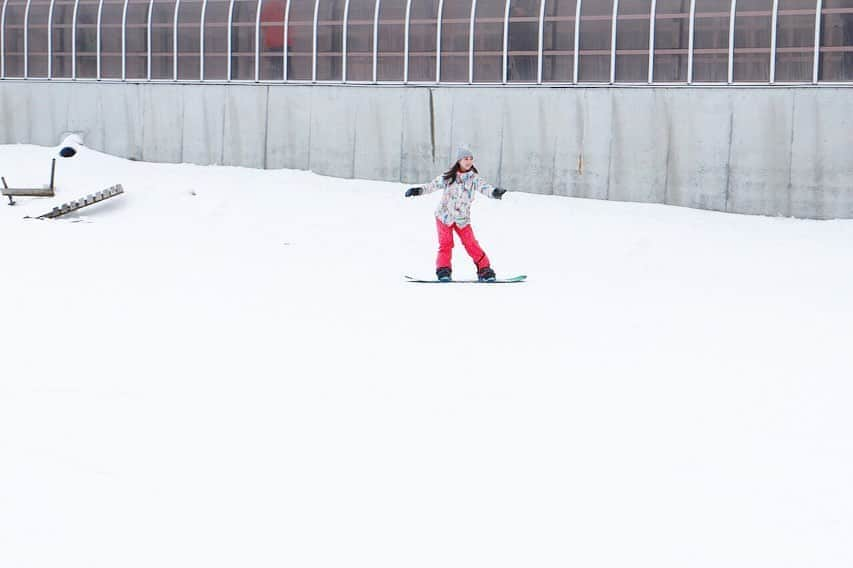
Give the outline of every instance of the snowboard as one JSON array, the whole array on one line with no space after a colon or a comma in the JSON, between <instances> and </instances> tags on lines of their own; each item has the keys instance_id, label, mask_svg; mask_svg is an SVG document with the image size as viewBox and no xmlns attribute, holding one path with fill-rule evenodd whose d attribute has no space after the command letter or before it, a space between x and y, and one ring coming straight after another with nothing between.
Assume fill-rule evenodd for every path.
<instances>
[{"instance_id":1,"label":"snowboard","mask_svg":"<svg viewBox=\"0 0 853 568\"><path fill-rule=\"evenodd\" d=\"M500 278L493 281L481 281L477 279L451 280L446 282L435 279L421 279L406 275L405 277L409 282L416 283L426 283L449 284L457 283L472 284L490 284L515 283L524 282L528 276L525 275L520 275L507 278Z\"/></svg>"}]
</instances>

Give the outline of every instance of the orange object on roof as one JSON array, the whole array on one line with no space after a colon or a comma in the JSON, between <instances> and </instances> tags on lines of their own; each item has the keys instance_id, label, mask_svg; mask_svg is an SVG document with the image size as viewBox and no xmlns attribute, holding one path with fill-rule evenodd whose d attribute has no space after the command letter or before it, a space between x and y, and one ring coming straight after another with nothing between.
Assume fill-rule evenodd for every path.
<instances>
[{"instance_id":1,"label":"orange object on roof","mask_svg":"<svg viewBox=\"0 0 853 568\"><path fill-rule=\"evenodd\" d=\"M261 25L263 46L267 49L282 49L284 45L284 30L285 8L286 5L284 0L266 0L263 5L261 13ZM288 45L292 47L292 39L288 36Z\"/></svg>"}]
</instances>

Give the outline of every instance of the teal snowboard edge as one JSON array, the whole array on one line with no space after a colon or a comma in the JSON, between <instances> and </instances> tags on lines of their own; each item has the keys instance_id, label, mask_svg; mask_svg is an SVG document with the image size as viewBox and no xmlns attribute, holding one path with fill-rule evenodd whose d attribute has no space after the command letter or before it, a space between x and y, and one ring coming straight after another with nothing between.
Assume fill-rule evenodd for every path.
<instances>
[{"instance_id":1,"label":"teal snowboard edge","mask_svg":"<svg viewBox=\"0 0 853 568\"><path fill-rule=\"evenodd\" d=\"M408 282L417 283L454 284L452 283L481 284L521 283L525 281L528 275L522 275L506 278L502 278L491 281L482 281L474 279L460 280L440 281L436 279L421 279L406 275L405 276Z\"/></svg>"}]
</instances>

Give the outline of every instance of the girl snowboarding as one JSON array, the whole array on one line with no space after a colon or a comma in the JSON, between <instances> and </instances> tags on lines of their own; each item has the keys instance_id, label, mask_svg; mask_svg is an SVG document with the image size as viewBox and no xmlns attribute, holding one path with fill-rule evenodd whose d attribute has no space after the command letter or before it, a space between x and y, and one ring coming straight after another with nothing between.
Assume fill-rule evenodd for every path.
<instances>
[{"instance_id":1,"label":"girl snowboarding","mask_svg":"<svg viewBox=\"0 0 853 568\"><path fill-rule=\"evenodd\" d=\"M453 231L458 235L465 249L474 262L477 269L478 280L492 282L496 279L495 273L486 254L477 242L470 224L470 208L475 195L475 191L496 199L501 199L506 190L492 186L478 175L478 171L474 165L473 154L467 146L463 145L457 149L454 162L450 169L429 183L410 188L405 193L406 198L443 190L443 195L435 214L439 245L436 263L436 276L441 281L451 281L451 265L452 249L454 245Z\"/></svg>"}]
</instances>

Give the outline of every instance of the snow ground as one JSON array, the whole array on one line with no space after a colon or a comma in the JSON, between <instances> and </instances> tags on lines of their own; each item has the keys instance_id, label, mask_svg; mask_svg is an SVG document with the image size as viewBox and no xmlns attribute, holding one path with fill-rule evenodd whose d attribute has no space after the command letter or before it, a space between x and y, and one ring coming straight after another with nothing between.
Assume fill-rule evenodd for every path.
<instances>
[{"instance_id":1,"label":"snow ground","mask_svg":"<svg viewBox=\"0 0 853 568\"><path fill-rule=\"evenodd\" d=\"M252 567L773 567L849 567L853 562L853 429L850 340L853 222L739 216L656 205L617 203L510 193L501 201L481 199L474 205L474 226L499 275L529 274L525 284L425 286L406 283L402 275L431 275L435 246L432 214L438 195L404 200L402 184L326 178L305 172L129 162L82 147L75 158L57 160L57 198L21 198L15 207L0 206L0 568ZM48 182L49 164L59 147L0 146L0 172L11 186L37 186ZM22 219L118 182L127 193L57 220ZM455 275L473 276L473 267L457 245Z\"/></svg>"}]
</instances>

